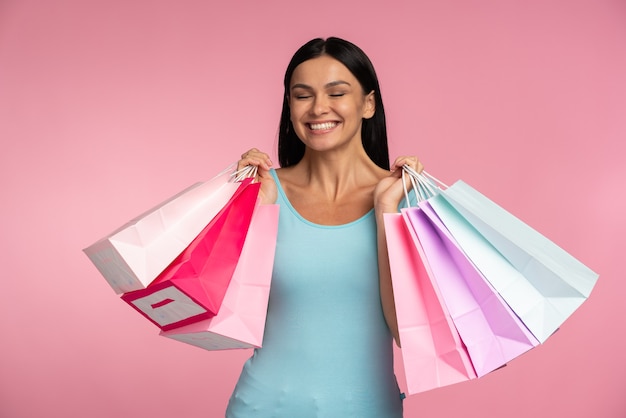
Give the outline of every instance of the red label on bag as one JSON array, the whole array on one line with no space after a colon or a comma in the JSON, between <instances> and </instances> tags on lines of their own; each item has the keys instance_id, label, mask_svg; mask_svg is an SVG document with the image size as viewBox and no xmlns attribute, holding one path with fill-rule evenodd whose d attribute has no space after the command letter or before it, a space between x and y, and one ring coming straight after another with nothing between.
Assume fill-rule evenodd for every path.
<instances>
[{"instance_id":1,"label":"red label on bag","mask_svg":"<svg viewBox=\"0 0 626 418\"><path fill-rule=\"evenodd\" d=\"M154 309L161 307L170 303L174 302L174 300L169 298L166 298L166 299L162 301L151 305L151 308Z\"/></svg>"}]
</instances>

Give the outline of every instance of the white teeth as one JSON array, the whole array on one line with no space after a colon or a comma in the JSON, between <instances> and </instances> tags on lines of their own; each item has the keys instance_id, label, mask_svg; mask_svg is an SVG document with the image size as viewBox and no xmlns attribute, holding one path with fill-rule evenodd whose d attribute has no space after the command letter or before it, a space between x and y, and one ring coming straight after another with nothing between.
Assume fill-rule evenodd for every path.
<instances>
[{"instance_id":1,"label":"white teeth","mask_svg":"<svg viewBox=\"0 0 626 418\"><path fill-rule=\"evenodd\" d=\"M323 130L330 129L334 128L337 124L336 122L325 122L323 123L313 123L309 125L312 130Z\"/></svg>"}]
</instances>

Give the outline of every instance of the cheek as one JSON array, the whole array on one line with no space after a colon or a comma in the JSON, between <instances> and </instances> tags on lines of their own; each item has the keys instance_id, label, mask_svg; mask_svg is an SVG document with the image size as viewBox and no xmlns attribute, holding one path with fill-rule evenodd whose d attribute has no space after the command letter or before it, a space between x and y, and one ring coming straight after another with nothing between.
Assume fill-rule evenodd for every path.
<instances>
[{"instance_id":1,"label":"cheek","mask_svg":"<svg viewBox=\"0 0 626 418\"><path fill-rule=\"evenodd\" d=\"M298 106L296 102L295 105L292 101L289 106L290 120L291 118L292 122L298 119L302 112L301 111L301 106Z\"/></svg>"},{"instance_id":2,"label":"cheek","mask_svg":"<svg viewBox=\"0 0 626 418\"><path fill-rule=\"evenodd\" d=\"M355 119L356 122L360 121L365 109L364 103L356 102L345 102L347 103L342 103L336 107L336 111L342 116L346 119Z\"/></svg>"},{"instance_id":3,"label":"cheek","mask_svg":"<svg viewBox=\"0 0 626 418\"><path fill-rule=\"evenodd\" d=\"M298 117L296 113L295 113L292 108L290 111L290 120L292 124L295 129L298 129Z\"/></svg>"},{"instance_id":4,"label":"cheek","mask_svg":"<svg viewBox=\"0 0 626 418\"><path fill-rule=\"evenodd\" d=\"M303 117L304 117L307 112L307 111L306 107L301 103L297 103L299 104L291 105L290 108L290 119L295 129L297 130Z\"/></svg>"},{"instance_id":5,"label":"cheek","mask_svg":"<svg viewBox=\"0 0 626 418\"><path fill-rule=\"evenodd\" d=\"M290 113L289 118L291 122L292 127L298 138L302 136L303 127L299 121L300 116L301 116L297 111L297 110L292 107L290 107Z\"/></svg>"}]
</instances>

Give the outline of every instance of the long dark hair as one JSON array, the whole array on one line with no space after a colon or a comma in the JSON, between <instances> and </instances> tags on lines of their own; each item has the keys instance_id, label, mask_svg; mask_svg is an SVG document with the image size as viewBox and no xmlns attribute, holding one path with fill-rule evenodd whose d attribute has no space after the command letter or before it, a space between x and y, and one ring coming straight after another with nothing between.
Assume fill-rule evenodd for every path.
<instances>
[{"instance_id":1,"label":"long dark hair","mask_svg":"<svg viewBox=\"0 0 626 418\"><path fill-rule=\"evenodd\" d=\"M344 64L360 83L365 94L374 91L375 103L375 111L373 117L362 121L362 141L365 151L372 161L382 168L389 169L389 157L385 114L378 80L373 65L365 53L357 46L345 40L334 37L330 37L325 40L321 38L311 40L298 49L292 58L287 68L284 79L284 98L278 136L278 155L280 166L285 167L292 166L301 160L305 151L305 146L297 136L291 122L288 98L290 93L291 78L296 67L304 61L324 55L330 56Z\"/></svg>"}]
</instances>

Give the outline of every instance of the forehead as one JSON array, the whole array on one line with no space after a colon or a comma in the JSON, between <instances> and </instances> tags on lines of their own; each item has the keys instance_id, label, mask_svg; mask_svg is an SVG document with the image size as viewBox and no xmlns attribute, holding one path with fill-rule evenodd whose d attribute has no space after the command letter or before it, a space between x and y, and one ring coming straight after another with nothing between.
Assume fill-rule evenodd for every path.
<instances>
[{"instance_id":1,"label":"forehead","mask_svg":"<svg viewBox=\"0 0 626 418\"><path fill-rule=\"evenodd\" d=\"M319 87L337 81L345 81L352 85L358 85L358 81L346 66L336 59L326 55L307 60L298 65L293 72L290 85L299 84L304 84L313 87Z\"/></svg>"}]
</instances>

